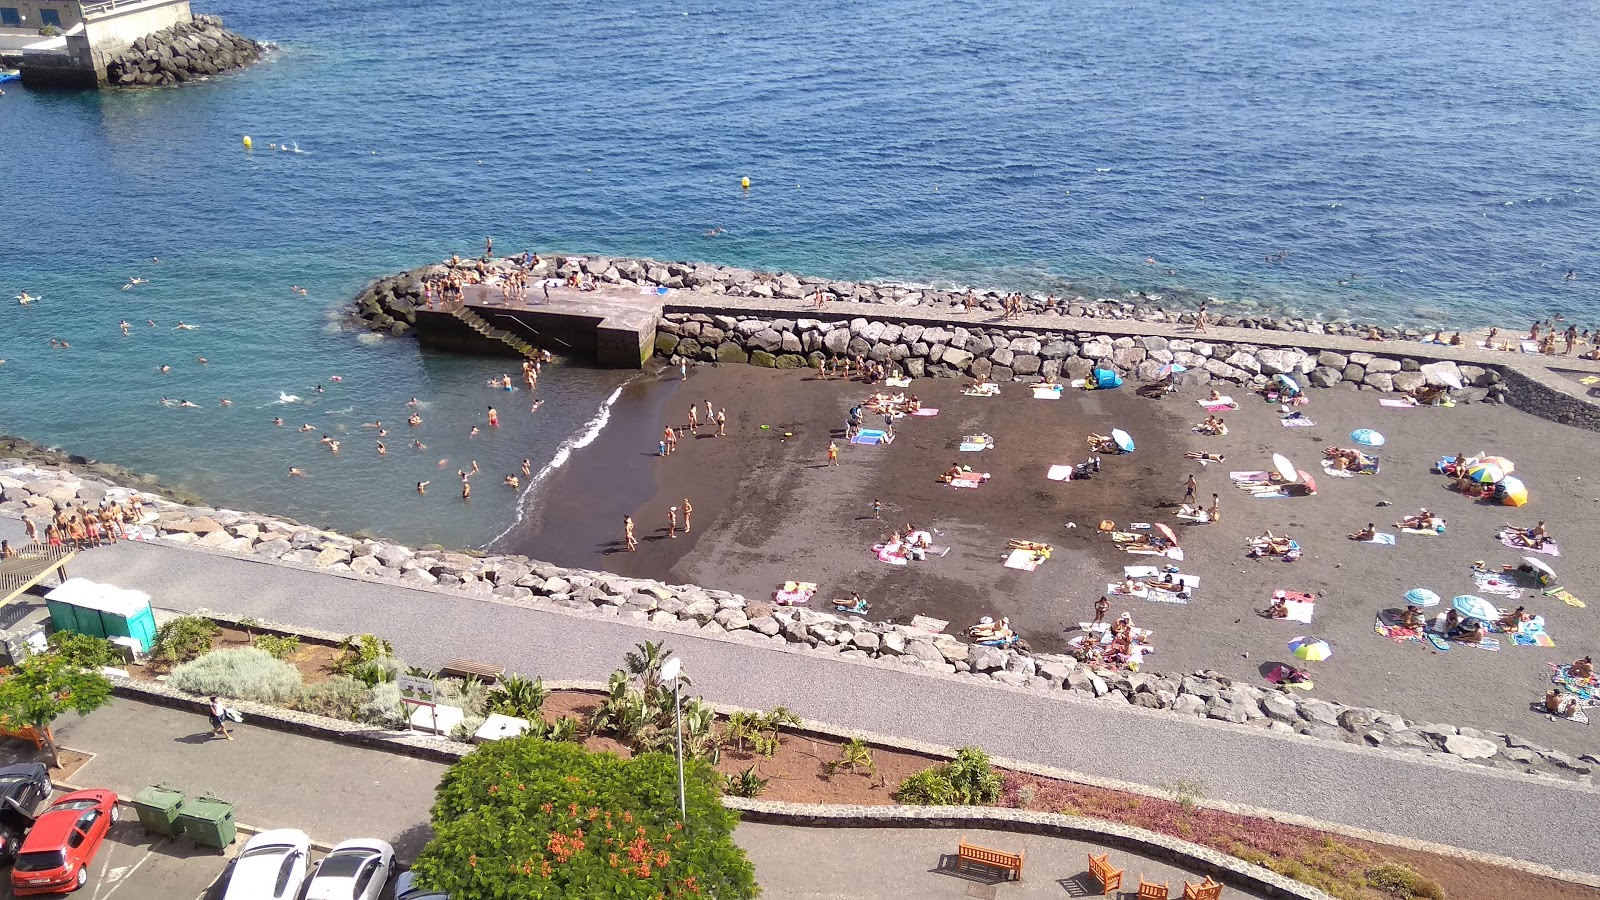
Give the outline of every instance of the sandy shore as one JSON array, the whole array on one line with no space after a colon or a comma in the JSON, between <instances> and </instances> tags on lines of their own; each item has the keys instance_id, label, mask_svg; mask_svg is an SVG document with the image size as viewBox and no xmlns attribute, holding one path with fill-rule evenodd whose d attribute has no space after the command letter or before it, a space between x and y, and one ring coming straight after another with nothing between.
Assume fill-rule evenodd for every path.
<instances>
[{"instance_id":1,"label":"sandy shore","mask_svg":"<svg viewBox=\"0 0 1600 900\"><path fill-rule=\"evenodd\" d=\"M1112 613L1127 610L1156 636L1147 671L1212 669L1261 685L1264 666L1289 659L1286 641L1309 632L1332 642L1335 657L1312 666L1318 696L1428 720L1510 731L1553 747L1588 753L1587 729L1530 712L1545 686L1548 663L1592 653L1600 633L1594 609L1577 609L1530 591L1519 602L1545 618L1555 649L1517 646L1506 636L1498 653L1458 646L1443 654L1424 644L1396 644L1373 632L1373 619L1411 587L1428 586L1446 598L1475 591L1467 570L1470 562L1515 563L1521 554L1499 544L1495 531L1506 520L1546 519L1563 548L1553 567L1581 598L1599 538L1581 528L1600 499L1600 480L1583 476L1594 436L1496 406L1401 410L1380 408L1376 393L1339 389L1317 392L1304 410L1317 427L1282 428L1277 408L1239 391L1228 437L1201 437L1188 429L1205 414L1189 395L1149 402L1130 392L1069 392L1059 401L1035 400L1026 385L1007 384L999 398L961 397L956 380L919 380L909 389L941 415L900 420L892 446L842 445L841 465L828 468L824 453L851 404L874 389L862 384L744 366L696 369L684 385L669 380L618 403L611 428L551 481L541 514L501 549L571 564L728 589L762 600L784 579L818 582L814 609L853 590L873 601L872 617L904 621L917 612L948 620L956 631L983 615L1006 615L1036 649L1057 649L1124 565L1153 561L1117 552L1092 530L1098 520L1164 522L1177 528L1187 554L1182 571L1202 578L1196 597L1185 606L1118 597ZM1499 453L1515 459L1534 496L1525 510L1473 504L1427 472L1434 458L1460 450ZM1320 480L1316 497L1256 500L1230 487L1227 471L1265 468L1273 451L1282 451ZM1314 467L1321 449L1362 426L1388 435L1381 475L1332 480ZM1139 442L1134 455L1106 458L1103 474L1087 482L1049 482L1048 466L1084 459L1084 433L1123 427ZM950 555L901 568L881 563L868 551L890 528L909 522L932 529ZM729 410L729 437L685 438L672 458L653 456L661 423L684 421L689 402L708 400ZM1344 536L1370 520L1392 533L1394 520L1425 505L1450 519L1446 536L1400 535L1394 548L1350 542ZM1278 587L1319 595L1312 626L1265 620L1254 615ZM1203 499L1222 494L1221 524L1183 527L1170 513L1192 471ZM1246 539L1267 529L1294 536L1308 551L1296 564L1246 558ZM1000 561L1010 537L1051 542L1058 550L1036 573L1007 570ZM957 460L994 477L982 488L959 491L936 482L938 473ZM695 505L694 532L667 539L667 508L688 496ZM622 514L634 515L642 542L636 553L617 552ZM991 433L997 447L979 454L956 451L961 434ZM1189 448L1224 454L1228 463L1201 468L1180 458ZM871 514L874 497L885 506L881 521Z\"/></svg>"}]
</instances>

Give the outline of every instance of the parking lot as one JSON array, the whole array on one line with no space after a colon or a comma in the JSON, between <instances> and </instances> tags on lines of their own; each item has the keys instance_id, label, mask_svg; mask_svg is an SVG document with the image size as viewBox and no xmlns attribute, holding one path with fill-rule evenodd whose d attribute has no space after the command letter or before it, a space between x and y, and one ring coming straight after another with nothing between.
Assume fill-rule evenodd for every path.
<instances>
[{"instance_id":1,"label":"parking lot","mask_svg":"<svg viewBox=\"0 0 1600 900\"><path fill-rule=\"evenodd\" d=\"M224 875L234 856L245 840L244 835L225 852L195 847L185 838L173 839L158 835L147 835L130 810L123 806L120 822L113 826L90 867L90 879L83 889L74 896L80 900L220 900L226 883ZM10 872L7 868L0 897L8 900L14 896L10 889Z\"/></svg>"}]
</instances>

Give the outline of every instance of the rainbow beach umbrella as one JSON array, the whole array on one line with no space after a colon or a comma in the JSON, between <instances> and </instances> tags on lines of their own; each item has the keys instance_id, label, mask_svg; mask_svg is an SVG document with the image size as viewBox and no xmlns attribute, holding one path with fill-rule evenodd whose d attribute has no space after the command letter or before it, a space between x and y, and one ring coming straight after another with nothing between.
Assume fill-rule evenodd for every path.
<instances>
[{"instance_id":1,"label":"rainbow beach umbrella","mask_svg":"<svg viewBox=\"0 0 1600 900\"><path fill-rule=\"evenodd\" d=\"M1469 468L1466 473L1466 477L1471 481L1482 484L1495 484L1501 482L1506 476L1505 472L1498 466L1480 462Z\"/></svg>"},{"instance_id":2,"label":"rainbow beach umbrella","mask_svg":"<svg viewBox=\"0 0 1600 900\"><path fill-rule=\"evenodd\" d=\"M1521 480L1513 477L1506 477L1498 484L1503 493L1502 504L1519 508L1528 502L1528 493L1527 489Z\"/></svg>"},{"instance_id":3,"label":"rainbow beach umbrella","mask_svg":"<svg viewBox=\"0 0 1600 900\"><path fill-rule=\"evenodd\" d=\"M1288 643L1288 647L1297 659L1308 661L1322 661L1332 656L1332 648L1325 640L1304 636L1294 638Z\"/></svg>"}]
</instances>

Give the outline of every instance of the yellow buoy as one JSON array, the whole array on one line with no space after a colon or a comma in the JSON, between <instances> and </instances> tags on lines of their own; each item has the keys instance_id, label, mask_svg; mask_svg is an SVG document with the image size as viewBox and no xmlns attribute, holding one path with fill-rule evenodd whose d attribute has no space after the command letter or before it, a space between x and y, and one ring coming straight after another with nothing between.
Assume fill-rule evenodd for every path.
<instances>
[{"instance_id":1,"label":"yellow buoy","mask_svg":"<svg viewBox=\"0 0 1600 900\"><path fill-rule=\"evenodd\" d=\"M251 138L249 135L245 135L242 140L243 145L245 149L249 150L253 149L253 143Z\"/></svg>"},{"instance_id":2,"label":"yellow buoy","mask_svg":"<svg viewBox=\"0 0 1600 900\"><path fill-rule=\"evenodd\" d=\"M742 189L746 190L750 190L751 183L749 178L750 177L746 176L741 178L741 185Z\"/></svg>"}]
</instances>

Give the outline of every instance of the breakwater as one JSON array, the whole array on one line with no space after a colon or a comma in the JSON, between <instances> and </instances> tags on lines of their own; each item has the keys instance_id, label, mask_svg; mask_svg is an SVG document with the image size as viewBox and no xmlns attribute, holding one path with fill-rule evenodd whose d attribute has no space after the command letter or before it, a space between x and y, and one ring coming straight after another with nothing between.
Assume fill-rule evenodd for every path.
<instances>
[{"instance_id":1,"label":"breakwater","mask_svg":"<svg viewBox=\"0 0 1600 900\"><path fill-rule=\"evenodd\" d=\"M105 67L105 83L121 87L140 87L178 84L248 65L260 59L266 49L263 44L226 30L220 17L198 14L186 22L181 22L136 40L124 51L114 56Z\"/></svg>"},{"instance_id":2,"label":"breakwater","mask_svg":"<svg viewBox=\"0 0 1600 900\"><path fill-rule=\"evenodd\" d=\"M554 607L644 625L742 641L766 641L850 659L887 661L943 676L976 679L1041 692L1065 692L1084 699L1382 749L1435 756L1546 777L1588 781L1600 758L1538 747L1514 735L1469 727L1409 720L1399 714L1259 688L1211 670L1177 673L1101 671L1068 656L974 645L952 635L752 599L730 592L552 565L518 555L490 556L366 539L257 514L185 504L152 497L148 521L132 530L134 538L237 555L360 579L382 581L531 608ZM97 502L119 486L111 480L16 458L0 458L0 515L43 515L61 505Z\"/></svg>"}]
</instances>

